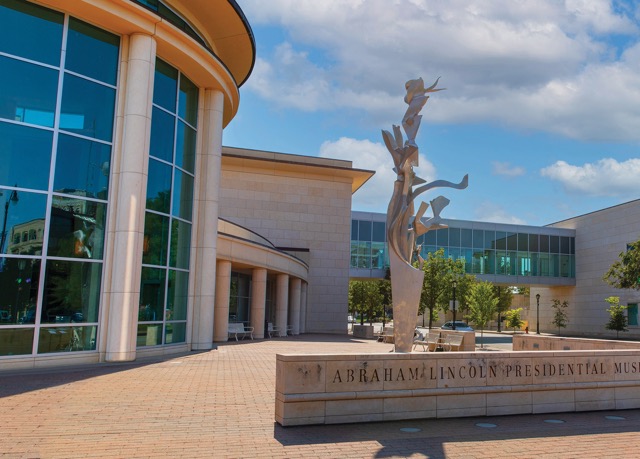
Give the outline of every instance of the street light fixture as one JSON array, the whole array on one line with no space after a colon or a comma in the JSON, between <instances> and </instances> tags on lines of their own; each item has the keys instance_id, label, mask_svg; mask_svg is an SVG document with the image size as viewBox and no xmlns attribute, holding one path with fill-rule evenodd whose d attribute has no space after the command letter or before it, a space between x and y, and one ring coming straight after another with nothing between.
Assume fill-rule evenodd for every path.
<instances>
[{"instance_id":1,"label":"street light fixture","mask_svg":"<svg viewBox=\"0 0 640 459\"><path fill-rule=\"evenodd\" d=\"M540 306L539 308L540 296L542 296L538 293L537 295L536 293L537 308L536 312L537 318L536 330L536 334L540 334L539 321L539 316Z\"/></svg>"},{"instance_id":2,"label":"street light fixture","mask_svg":"<svg viewBox=\"0 0 640 459\"><path fill-rule=\"evenodd\" d=\"M453 319L452 330L456 330L456 293L457 281L454 279L452 283L453 291L453 309L452 307L453 313Z\"/></svg>"},{"instance_id":3,"label":"street light fixture","mask_svg":"<svg viewBox=\"0 0 640 459\"><path fill-rule=\"evenodd\" d=\"M14 205L18 203L18 195L17 190L12 190L12 191L9 197L5 202L4 211L3 225L2 232L0 238L0 254L4 254L4 247L6 239L6 231L8 212L10 203L14 204ZM2 193L0 190L0 195Z\"/></svg>"}]
</instances>

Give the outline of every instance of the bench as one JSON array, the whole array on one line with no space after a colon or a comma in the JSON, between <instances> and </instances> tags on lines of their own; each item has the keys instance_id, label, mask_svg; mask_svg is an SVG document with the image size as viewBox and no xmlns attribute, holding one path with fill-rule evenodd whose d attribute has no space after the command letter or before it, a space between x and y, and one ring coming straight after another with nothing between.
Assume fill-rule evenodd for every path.
<instances>
[{"instance_id":1,"label":"bench","mask_svg":"<svg viewBox=\"0 0 640 459\"><path fill-rule=\"evenodd\" d=\"M280 328L276 326L275 327L272 323L268 323L268 334L269 338L272 338L274 335L280 337L281 335Z\"/></svg>"},{"instance_id":2,"label":"bench","mask_svg":"<svg viewBox=\"0 0 640 459\"><path fill-rule=\"evenodd\" d=\"M238 342L239 335L243 339L249 336L253 341L253 335L254 327L250 327L246 326L242 323L228 323L228 336L230 339L233 335Z\"/></svg>"},{"instance_id":3,"label":"bench","mask_svg":"<svg viewBox=\"0 0 640 459\"><path fill-rule=\"evenodd\" d=\"M445 344L449 351L459 351L461 347L463 342L464 336L460 334L449 334L451 335L447 335L447 338Z\"/></svg>"},{"instance_id":4,"label":"bench","mask_svg":"<svg viewBox=\"0 0 640 459\"><path fill-rule=\"evenodd\" d=\"M441 341L439 332L428 332L425 340L415 339L414 342L413 347L415 351L416 346L422 346L423 350L429 352L435 351L438 346L442 344Z\"/></svg>"}]
</instances>

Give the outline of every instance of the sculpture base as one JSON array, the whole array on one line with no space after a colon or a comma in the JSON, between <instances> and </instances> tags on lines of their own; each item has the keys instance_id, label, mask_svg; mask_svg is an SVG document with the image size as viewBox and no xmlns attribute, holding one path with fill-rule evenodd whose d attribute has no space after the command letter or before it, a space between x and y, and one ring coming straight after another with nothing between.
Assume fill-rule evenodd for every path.
<instances>
[{"instance_id":1,"label":"sculpture base","mask_svg":"<svg viewBox=\"0 0 640 459\"><path fill-rule=\"evenodd\" d=\"M392 291L393 307L394 331L395 352L411 352L413 344L415 329L417 321L420 298L423 286L424 272L407 264L392 251L389 254L390 262Z\"/></svg>"}]
</instances>

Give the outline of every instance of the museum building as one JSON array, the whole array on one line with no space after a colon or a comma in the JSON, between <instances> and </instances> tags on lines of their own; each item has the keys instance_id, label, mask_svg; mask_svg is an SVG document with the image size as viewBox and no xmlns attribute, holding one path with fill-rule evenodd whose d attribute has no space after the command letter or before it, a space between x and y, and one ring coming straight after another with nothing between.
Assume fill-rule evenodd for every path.
<instances>
[{"instance_id":1,"label":"museum building","mask_svg":"<svg viewBox=\"0 0 640 459\"><path fill-rule=\"evenodd\" d=\"M211 349L214 342L228 340L229 322L251 327L255 338L264 337L269 323L283 332L344 332L348 281L351 196L373 173L352 168L351 162L222 147L222 131L239 109L239 88L250 75L256 57L252 29L234 0L38 0L0 0L0 159L0 200L2 204L0 250L0 357L2 368L23 368L81 362L128 361L144 355Z\"/></svg>"}]
</instances>

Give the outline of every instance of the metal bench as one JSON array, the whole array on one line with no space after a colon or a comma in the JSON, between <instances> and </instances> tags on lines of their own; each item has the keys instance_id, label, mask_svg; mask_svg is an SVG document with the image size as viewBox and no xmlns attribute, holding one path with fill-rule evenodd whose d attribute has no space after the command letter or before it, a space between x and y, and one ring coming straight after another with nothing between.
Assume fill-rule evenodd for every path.
<instances>
[{"instance_id":1,"label":"metal bench","mask_svg":"<svg viewBox=\"0 0 640 459\"><path fill-rule=\"evenodd\" d=\"M267 330L269 338L272 338L274 335L278 337L282 336L279 327L275 326L271 323L268 323L268 330Z\"/></svg>"},{"instance_id":2,"label":"metal bench","mask_svg":"<svg viewBox=\"0 0 640 459\"><path fill-rule=\"evenodd\" d=\"M246 326L242 323L228 323L228 336L230 339L233 335L238 342L239 335L243 339L249 336L253 341L253 335L254 327L250 327Z\"/></svg>"},{"instance_id":3,"label":"metal bench","mask_svg":"<svg viewBox=\"0 0 640 459\"><path fill-rule=\"evenodd\" d=\"M446 337L445 345L448 349L446 350L453 351L459 351L461 348L463 342L464 336L461 334L451 334Z\"/></svg>"},{"instance_id":4,"label":"metal bench","mask_svg":"<svg viewBox=\"0 0 640 459\"><path fill-rule=\"evenodd\" d=\"M416 346L422 346L423 351L431 352L435 351L438 346L442 344L440 338L440 332L428 332L425 340L414 340L413 347L415 351Z\"/></svg>"}]
</instances>

